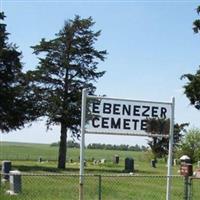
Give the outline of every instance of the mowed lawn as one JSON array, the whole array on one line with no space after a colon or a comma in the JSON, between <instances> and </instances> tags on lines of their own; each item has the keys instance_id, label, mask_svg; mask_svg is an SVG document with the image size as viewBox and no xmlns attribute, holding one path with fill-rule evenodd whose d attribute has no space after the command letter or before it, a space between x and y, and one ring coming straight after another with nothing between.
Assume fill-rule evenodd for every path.
<instances>
[{"instance_id":1,"label":"mowed lawn","mask_svg":"<svg viewBox=\"0 0 200 200\"><path fill-rule=\"evenodd\" d=\"M87 175L84 179L84 192L85 200L93 200L98 199L109 200L161 200L166 198L166 179L167 167L164 160L159 160L156 168L151 168L150 157L147 152L122 151L104 150L93 150L85 149L85 157L87 161L85 171ZM12 169L17 169L25 173L22 177L22 192L20 195L13 197L5 194L5 190L10 187L8 184L2 184L0 188L0 199L6 200L13 199L18 199L23 200L27 199L44 200L62 200L66 199L71 200L79 199L79 149L68 149L67 155L68 159L66 170L57 170L57 161L58 147L50 147L50 145L38 144L8 143L1 141L0 152L0 160L12 160ZM184 191L184 182L182 177L177 177L172 179L172 200L178 200L183 199ZM135 171L133 175L123 173L125 158L127 157L133 158ZM113 164L113 156L119 155L120 160L120 164ZM97 164L93 164L93 160L100 160L105 159L106 163ZM173 166L173 174L177 176L178 172L179 166ZM200 199L199 195L195 192L195 198ZM38 163L39 156L43 161Z\"/></svg>"},{"instance_id":2,"label":"mowed lawn","mask_svg":"<svg viewBox=\"0 0 200 200\"><path fill-rule=\"evenodd\" d=\"M135 173L142 175L166 175L167 168L166 164L163 160L159 160L156 168L151 168L151 158L148 152L123 151L107 150L99 150L85 149L85 158L87 161L85 169L89 173L122 173L124 168L125 158L129 157L134 159L134 163ZM37 171L45 169L44 171L53 170L58 172L57 167L58 147L52 147L48 144L36 144L20 143L0 142L0 160L11 160L13 167L18 168L23 171ZM79 167L79 149L75 148L68 148L67 153L67 159L68 161L66 165L68 170L67 171L78 171ZM113 164L113 158L116 154L119 156L120 164ZM101 160L105 159L105 164L98 164L94 165L92 160ZM178 168L180 167L174 167L174 174L177 174ZM42 163L38 162L39 158L42 158Z\"/></svg>"},{"instance_id":3,"label":"mowed lawn","mask_svg":"<svg viewBox=\"0 0 200 200\"><path fill-rule=\"evenodd\" d=\"M99 192L101 192L101 199L106 200L157 200L165 200L166 196L166 177L153 177L123 176L120 177L116 176L101 176L101 188L99 188L99 176L85 176L84 194L85 200L95 200L99 199ZM79 177L74 175L69 176L65 174L61 176L56 175L25 176L25 174L22 178L22 192L19 196L15 197L11 197L7 195L2 191L0 194L1 199L6 200L13 199L17 199L24 200L22 199L49 200L79 200ZM173 200L179 200L183 199L184 190L183 189L183 178L174 178L172 184L173 186L171 195Z\"/></svg>"}]
</instances>

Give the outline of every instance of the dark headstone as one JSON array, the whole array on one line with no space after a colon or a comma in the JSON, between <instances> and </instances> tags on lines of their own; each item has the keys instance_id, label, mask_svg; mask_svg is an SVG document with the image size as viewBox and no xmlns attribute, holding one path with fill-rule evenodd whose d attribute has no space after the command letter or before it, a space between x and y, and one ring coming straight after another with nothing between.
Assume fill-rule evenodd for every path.
<instances>
[{"instance_id":1,"label":"dark headstone","mask_svg":"<svg viewBox=\"0 0 200 200\"><path fill-rule=\"evenodd\" d=\"M131 158L126 158L125 161L125 170L123 170L127 173L129 173L134 171L134 160Z\"/></svg>"},{"instance_id":2,"label":"dark headstone","mask_svg":"<svg viewBox=\"0 0 200 200\"><path fill-rule=\"evenodd\" d=\"M2 172L3 176L2 174L2 179L7 180L9 180L9 173L11 169L11 161L5 161L7 160L3 161L2 162Z\"/></svg>"},{"instance_id":3,"label":"dark headstone","mask_svg":"<svg viewBox=\"0 0 200 200\"><path fill-rule=\"evenodd\" d=\"M42 162L42 158L41 156L38 158L38 162L42 163L40 162Z\"/></svg>"},{"instance_id":4,"label":"dark headstone","mask_svg":"<svg viewBox=\"0 0 200 200\"><path fill-rule=\"evenodd\" d=\"M151 161L151 167L156 168L156 161L157 160L153 159Z\"/></svg>"},{"instance_id":5,"label":"dark headstone","mask_svg":"<svg viewBox=\"0 0 200 200\"><path fill-rule=\"evenodd\" d=\"M113 163L115 164L119 164L119 156L117 155L116 154L113 158Z\"/></svg>"}]
</instances>

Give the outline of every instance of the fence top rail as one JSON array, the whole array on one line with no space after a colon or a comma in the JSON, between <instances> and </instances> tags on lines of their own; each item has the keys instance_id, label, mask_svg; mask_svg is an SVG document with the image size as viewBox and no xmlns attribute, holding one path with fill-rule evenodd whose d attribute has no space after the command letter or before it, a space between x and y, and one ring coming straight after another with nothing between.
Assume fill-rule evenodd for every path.
<instances>
[{"instance_id":1,"label":"fence top rail","mask_svg":"<svg viewBox=\"0 0 200 200\"><path fill-rule=\"evenodd\" d=\"M170 177L175 178L181 178L184 176L178 175L173 175L169 176L163 175L144 175L128 174L84 174L83 177L120 177L118 178L128 177L145 178L166 178ZM21 175L24 176L66 176L71 177L69 176L76 177L80 177L80 175L78 174L68 174L52 173L41 173L43 174L37 173L27 173L21 172ZM0 172L0 175L14 175L10 173L4 173ZM193 179L197 179L199 178L191 177Z\"/></svg>"},{"instance_id":2,"label":"fence top rail","mask_svg":"<svg viewBox=\"0 0 200 200\"><path fill-rule=\"evenodd\" d=\"M195 177L191 176L190 179L191 179L199 180L200 182L200 178L199 177Z\"/></svg>"},{"instance_id":3,"label":"fence top rail","mask_svg":"<svg viewBox=\"0 0 200 200\"><path fill-rule=\"evenodd\" d=\"M106 132L100 131L102 132L93 131L87 130L87 127L85 130L85 134L93 134L108 135L117 135L132 136L136 136L151 137L160 137L169 138L169 135L159 134L154 134L144 133L146 134L142 133L133 133L135 132L130 133L126 132L128 133L124 132L125 133L118 132L120 133L108 131Z\"/></svg>"}]
</instances>

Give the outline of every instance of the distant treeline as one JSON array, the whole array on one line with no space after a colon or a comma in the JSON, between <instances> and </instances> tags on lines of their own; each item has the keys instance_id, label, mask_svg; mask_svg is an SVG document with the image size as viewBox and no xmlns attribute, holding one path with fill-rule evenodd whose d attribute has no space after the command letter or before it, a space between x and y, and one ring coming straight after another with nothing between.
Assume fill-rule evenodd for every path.
<instances>
[{"instance_id":1,"label":"distant treeline","mask_svg":"<svg viewBox=\"0 0 200 200\"><path fill-rule=\"evenodd\" d=\"M93 143L86 146L87 149L96 149L113 150L130 151L147 151L148 149L148 147L141 145L143 146L140 146L137 144L133 146L121 144L121 145L104 144L97 143ZM80 148L80 147L79 143L69 140L67 143L67 147L70 148ZM53 143L49 146L59 146L59 142L55 143Z\"/></svg>"},{"instance_id":2,"label":"distant treeline","mask_svg":"<svg viewBox=\"0 0 200 200\"><path fill-rule=\"evenodd\" d=\"M67 148L80 148L80 147L79 143L77 143L71 140L67 141ZM56 147L54 146L59 146L59 142L54 142L56 143L53 143L49 146Z\"/></svg>"},{"instance_id":3,"label":"distant treeline","mask_svg":"<svg viewBox=\"0 0 200 200\"><path fill-rule=\"evenodd\" d=\"M135 146L125 145L124 144L118 145L105 144L93 143L94 144L90 144L86 147L89 149L98 149L113 150L129 151L147 151L148 148L142 145L143 146L139 146L137 143Z\"/></svg>"}]
</instances>

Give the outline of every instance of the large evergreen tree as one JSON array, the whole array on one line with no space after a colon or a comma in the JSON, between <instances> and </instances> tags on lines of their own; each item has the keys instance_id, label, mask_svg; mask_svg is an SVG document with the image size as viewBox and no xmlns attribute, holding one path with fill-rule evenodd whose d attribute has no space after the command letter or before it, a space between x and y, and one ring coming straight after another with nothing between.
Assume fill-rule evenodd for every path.
<instances>
[{"instance_id":1,"label":"large evergreen tree","mask_svg":"<svg viewBox=\"0 0 200 200\"><path fill-rule=\"evenodd\" d=\"M29 97L28 88L26 82L25 76L22 71L21 54L17 49L16 45L12 44L8 42L8 35L9 35L6 31L6 25L4 21L5 16L3 12L0 12L0 21L1 19L0 26L0 131L5 132L10 132L8 131L19 129L23 127L25 123L29 122L35 119L34 114L34 108L31 101L29 101Z\"/></svg>"},{"instance_id":2,"label":"large evergreen tree","mask_svg":"<svg viewBox=\"0 0 200 200\"><path fill-rule=\"evenodd\" d=\"M184 92L187 97L190 101L190 102L196 109L200 110L200 69L198 69L195 74L185 74L180 78L186 78L188 82L184 85ZM198 19L193 22L193 29L194 33L199 33L200 29L200 19ZM200 6L198 6L197 11L198 15L200 12Z\"/></svg>"},{"instance_id":3,"label":"large evergreen tree","mask_svg":"<svg viewBox=\"0 0 200 200\"><path fill-rule=\"evenodd\" d=\"M67 144L67 132L71 131L72 134L76 135L79 129L81 118L81 93L83 88L87 88L92 93L94 93L95 89L93 82L104 75L104 71L99 72L97 69L98 62L105 60L106 51L99 51L95 49L94 44L100 35L100 31L95 32L91 29L94 23L91 17L86 19L81 19L78 15L72 20L65 22L64 27L56 34L54 39L48 40L42 39L38 45L32 47L36 55L40 55L39 60L39 64L35 71L30 71L27 73L31 81L29 85L38 99L38 104L42 111L42 115L46 117L47 121L46 122L48 127L51 125L60 125L61 129L60 134L60 139L58 163L58 168L65 168Z\"/></svg>"}]
</instances>

